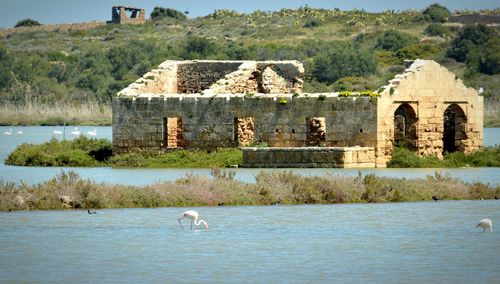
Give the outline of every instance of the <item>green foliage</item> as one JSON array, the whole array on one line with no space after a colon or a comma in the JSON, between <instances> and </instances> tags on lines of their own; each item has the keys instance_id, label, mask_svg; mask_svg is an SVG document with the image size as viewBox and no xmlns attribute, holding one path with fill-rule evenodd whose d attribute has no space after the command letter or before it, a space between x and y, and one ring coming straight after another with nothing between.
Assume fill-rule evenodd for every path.
<instances>
[{"instance_id":1,"label":"green foliage","mask_svg":"<svg viewBox=\"0 0 500 284\"><path fill-rule=\"evenodd\" d=\"M10 70L12 69L12 65L13 61L9 54L8 53L7 49L0 45L0 90L6 88L10 87L14 81L15 78Z\"/></svg>"},{"instance_id":2,"label":"green foliage","mask_svg":"<svg viewBox=\"0 0 500 284\"><path fill-rule=\"evenodd\" d=\"M433 24L429 24L424 31L424 34L431 36L439 36L445 38L449 37L451 35L451 31L450 28L441 24L435 23L431 23Z\"/></svg>"},{"instance_id":3,"label":"green foliage","mask_svg":"<svg viewBox=\"0 0 500 284\"><path fill-rule=\"evenodd\" d=\"M17 147L6 159L5 164L11 165L28 166L104 166L104 162L108 160L112 153L111 148L111 144L108 140L102 139L90 139L82 136L74 140L66 140L60 141L54 138L50 141L46 143L38 145L27 144L23 144Z\"/></svg>"},{"instance_id":4,"label":"green foliage","mask_svg":"<svg viewBox=\"0 0 500 284\"><path fill-rule=\"evenodd\" d=\"M338 80L332 85L334 90L338 92L345 91L360 91L372 89L375 89L380 86L382 82L380 82L375 79L371 77L345 77Z\"/></svg>"},{"instance_id":5,"label":"green foliage","mask_svg":"<svg viewBox=\"0 0 500 284\"><path fill-rule=\"evenodd\" d=\"M484 55L484 59L481 60L480 65L480 69L481 73L488 74L500 74L500 37L496 36L491 38L490 38L486 44L486 49Z\"/></svg>"},{"instance_id":6,"label":"green foliage","mask_svg":"<svg viewBox=\"0 0 500 284\"><path fill-rule=\"evenodd\" d=\"M39 22L30 18L26 18L28 19L24 19L17 22L15 26L16 28L19 27L23 27L40 26L41 24Z\"/></svg>"},{"instance_id":7,"label":"green foliage","mask_svg":"<svg viewBox=\"0 0 500 284\"><path fill-rule=\"evenodd\" d=\"M465 62L468 57L470 52L485 46L489 39L495 36L495 31L494 29L482 24L476 25L468 25L463 28L458 34L456 38L452 42L450 48L448 51L448 56L455 59L460 62Z\"/></svg>"},{"instance_id":8,"label":"green foliage","mask_svg":"<svg viewBox=\"0 0 500 284\"><path fill-rule=\"evenodd\" d=\"M451 15L451 13L447 8L436 3L429 6L422 12L425 18L426 19L435 22L442 22L440 23L446 22Z\"/></svg>"},{"instance_id":9,"label":"green foliage","mask_svg":"<svg viewBox=\"0 0 500 284\"><path fill-rule=\"evenodd\" d=\"M401 60L401 62L402 62L407 59L424 59L430 56L440 52L441 50L438 46L426 44L422 44L418 43L420 44L414 44L406 46L396 51L395 56Z\"/></svg>"},{"instance_id":10,"label":"green foliage","mask_svg":"<svg viewBox=\"0 0 500 284\"><path fill-rule=\"evenodd\" d=\"M418 38L407 33L394 30L387 30L381 35L377 38L376 48L386 50L395 51L409 45L418 43Z\"/></svg>"},{"instance_id":11,"label":"green foliage","mask_svg":"<svg viewBox=\"0 0 500 284\"><path fill-rule=\"evenodd\" d=\"M180 20L184 20L188 17L183 13L179 11L174 9L169 8L157 7L159 6L155 7L154 8L150 15L151 19L155 20L159 20L165 18L172 18Z\"/></svg>"},{"instance_id":12,"label":"green foliage","mask_svg":"<svg viewBox=\"0 0 500 284\"><path fill-rule=\"evenodd\" d=\"M372 54L355 44L342 42L324 47L326 48L314 58L314 62L312 74L319 82L332 83L343 77L354 76L360 76L374 74L377 68L377 63Z\"/></svg>"},{"instance_id":13,"label":"green foliage","mask_svg":"<svg viewBox=\"0 0 500 284\"><path fill-rule=\"evenodd\" d=\"M391 160L387 164L388 167L399 168L423 168L456 167L496 167L500 166L500 146L493 147L486 147L483 151L479 151L469 154L465 154L462 152L456 152L445 155L443 160L440 160L435 157L429 156L424 156L422 157L417 155L413 152L405 148L395 147Z\"/></svg>"},{"instance_id":14,"label":"green foliage","mask_svg":"<svg viewBox=\"0 0 500 284\"><path fill-rule=\"evenodd\" d=\"M279 104L284 106L287 105L288 102L287 99L282 97L283 98L279 98L278 102Z\"/></svg>"},{"instance_id":15,"label":"green foliage","mask_svg":"<svg viewBox=\"0 0 500 284\"><path fill-rule=\"evenodd\" d=\"M306 22L303 26L303 27L308 28L312 28L317 27L321 25L321 22L317 19L311 19L307 21Z\"/></svg>"},{"instance_id":16,"label":"green foliage","mask_svg":"<svg viewBox=\"0 0 500 284\"><path fill-rule=\"evenodd\" d=\"M190 36L186 38L184 45L185 52L184 55L185 58L194 59L202 59L214 53L216 49L216 44L208 39L204 37L194 36Z\"/></svg>"}]
</instances>

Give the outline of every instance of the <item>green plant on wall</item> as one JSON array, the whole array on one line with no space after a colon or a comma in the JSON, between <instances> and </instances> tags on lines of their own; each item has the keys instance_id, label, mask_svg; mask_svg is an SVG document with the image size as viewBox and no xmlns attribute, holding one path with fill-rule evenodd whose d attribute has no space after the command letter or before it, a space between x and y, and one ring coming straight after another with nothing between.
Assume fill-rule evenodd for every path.
<instances>
[{"instance_id":1,"label":"green plant on wall","mask_svg":"<svg viewBox=\"0 0 500 284\"><path fill-rule=\"evenodd\" d=\"M278 102L280 105L287 105L288 102L286 98L280 98Z\"/></svg>"},{"instance_id":2,"label":"green plant on wall","mask_svg":"<svg viewBox=\"0 0 500 284\"><path fill-rule=\"evenodd\" d=\"M318 98L318 100L323 101L326 99L326 95L322 94L320 94Z\"/></svg>"}]
</instances>

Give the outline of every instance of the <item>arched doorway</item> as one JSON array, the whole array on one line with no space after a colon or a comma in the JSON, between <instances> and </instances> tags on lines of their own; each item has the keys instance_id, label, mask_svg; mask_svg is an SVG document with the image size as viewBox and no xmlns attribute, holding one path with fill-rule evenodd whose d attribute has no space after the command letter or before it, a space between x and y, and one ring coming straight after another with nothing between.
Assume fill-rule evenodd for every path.
<instances>
[{"instance_id":1,"label":"arched doorway","mask_svg":"<svg viewBox=\"0 0 500 284\"><path fill-rule=\"evenodd\" d=\"M463 151L464 149L462 141L468 137L466 137L465 128L467 119L464 112L460 106L456 104L452 104L448 106L444 112L444 119L443 148L443 153L450 153L458 151Z\"/></svg>"},{"instance_id":2,"label":"arched doorway","mask_svg":"<svg viewBox=\"0 0 500 284\"><path fill-rule=\"evenodd\" d=\"M399 106L394 113L394 144L401 147L405 147L411 150L416 150L417 146L417 136L416 129L417 119L416 114L413 108L409 104L405 103Z\"/></svg>"}]
</instances>

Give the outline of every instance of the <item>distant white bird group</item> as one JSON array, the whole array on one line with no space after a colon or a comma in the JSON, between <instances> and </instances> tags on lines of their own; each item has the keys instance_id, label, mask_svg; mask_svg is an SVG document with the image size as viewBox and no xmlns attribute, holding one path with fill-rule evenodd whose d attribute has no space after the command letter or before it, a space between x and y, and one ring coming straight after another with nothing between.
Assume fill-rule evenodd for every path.
<instances>
[{"instance_id":1,"label":"distant white bird group","mask_svg":"<svg viewBox=\"0 0 500 284\"><path fill-rule=\"evenodd\" d=\"M63 132L59 130L55 130L52 132L56 135L61 135Z\"/></svg>"},{"instance_id":2,"label":"distant white bird group","mask_svg":"<svg viewBox=\"0 0 500 284\"><path fill-rule=\"evenodd\" d=\"M10 130L4 132L3 134L5 135L9 135L9 136L13 134L12 128L8 129ZM23 131L19 130L15 132L19 135L22 135L23 133Z\"/></svg>"}]
</instances>

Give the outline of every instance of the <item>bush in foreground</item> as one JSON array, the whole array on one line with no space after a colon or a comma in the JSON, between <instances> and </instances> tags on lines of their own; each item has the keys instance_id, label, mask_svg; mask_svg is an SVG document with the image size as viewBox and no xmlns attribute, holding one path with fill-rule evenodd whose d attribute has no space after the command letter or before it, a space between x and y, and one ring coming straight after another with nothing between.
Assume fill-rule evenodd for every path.
<instances>
[{"instance_id":1,"label":"bush in foreground","mask_svg":"<svg viewBox=\"0 0 500 284\"><path fill-rule=\"evenodd\" d=\"M431 201L432 195L437 195L442 199L452 200L469 199L492 199L500 194L500 186L494 187L480 183L469 184L439 173L419 179L404 179L380 177L373 175L349 177L330 174L318 177L304 176L285 171L279 172L261 172L257 174L255 183L245 183L233 179L234 173L222 169L213 169L211 178L190 175L172 182L165 182L144 186L133 186L98 184L90 180L83 180L74 172L62 172L54 178L46 182L36 185L17 184L0 181L0 210L31 210L150 207L246 205L297 204L369 203L376 202Z\"/></svg>"}]
</instances>

